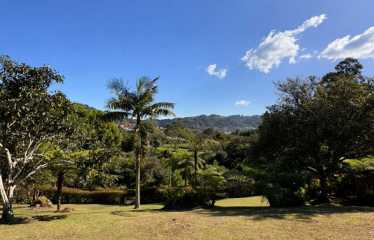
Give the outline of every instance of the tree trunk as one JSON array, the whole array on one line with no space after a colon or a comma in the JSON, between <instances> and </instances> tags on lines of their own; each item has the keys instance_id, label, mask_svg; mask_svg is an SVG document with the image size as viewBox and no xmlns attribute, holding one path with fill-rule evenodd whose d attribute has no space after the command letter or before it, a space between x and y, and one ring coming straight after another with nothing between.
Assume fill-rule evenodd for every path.
<instances>
[{"instance_id":1,"label":"tree trunk","mask_svg":"<svg viewBox=\"0 0 374 240\"><path fill-rule=\"evenodd\" d=\"M60 211L61 207L62 191L64 179L64 173L63 171L59 171L58 173L56 187L57 185L57 211Z\"/></svg>"},{"instance_id":2,"label":"tree trunk","mask_svg":"<svg viewBox=\"0 0 374 240\"><path fill-rule=\"evenodd\" d=\"M10 200L10 196L8 199L8 196L4 186L1 172L0 170L0 193L2 198L3 204L2 218L1 220L6 223L12 221L14 214L13 215L12 205ZM13 195L14 188L10 191L9 192Z\"/></svg>"},{"instance_id":3,"label":"tree trunk","mask_svg":"<svg viewBox=\"0 0 374 240\"><path fill-rule=\"evenodd\" d=\"M328 180L325 174L321 174L319 180L320 178L320 188L321 194L319 199L320 201L321 202L326 203L324 202L329 202L328 185Z\"/></svg>"},{"instance_id":4,"label":"tree trunk","mask_svg":"<svg viewBox=\"0 0 374 240\"><path fill-rule=\"evenodd\" d=\"M185 177L184 175L185 179L184 178L185 182L184 186L185 184L185 188L188 184L188 177L187 170L188 172L187 167L185 167Z\"/></svg>"},{"instance_id":5,"label":"tree trunk","mask_svg":"<svg viewBox=\"0 0 374 240\"><path fill-rule=\"evenodd\" d=\"M172 187L172 178L173 174L172 165L172 161L171 163L170 161L169 175L169 186ZM169 160L171 161L171 159Z\"/></svg>"},{"instance_id":6,"label":"tree trunk","mask_svg":"<svg viewBox=\"0 0 374 240\"><path fill-rule=\"evenodd\" d=\"M197 171L198 165L197 167L198 163L198 151L196 150L194 150L194 184L196 187L197 183Z\"/></svg>"},{"instance_id":7,"label":"tree trunk","mask_svg":"<svg viewBox=\"0 0 374 240\"><path fill-rule=\"evenodd\" d=\"M137 150L136 157L136 194L135 205L135 209L139 209L140 207L140 188L141 176L140 172L141 154L141 150Z\"/></svg>"}]
</instances>

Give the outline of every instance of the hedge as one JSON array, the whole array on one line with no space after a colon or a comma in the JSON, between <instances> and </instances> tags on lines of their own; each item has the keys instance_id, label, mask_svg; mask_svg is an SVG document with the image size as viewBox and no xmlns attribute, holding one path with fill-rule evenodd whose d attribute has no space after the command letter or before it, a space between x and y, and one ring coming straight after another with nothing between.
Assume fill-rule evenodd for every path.
<instances>
[{"instance_id":1,"label":"hedge","mask_svg":"<svg viewBox=\"0 0 374 240\"><path fill-rule=\"evenodd\" d=\"M93 190L89 190L74 188L64 187L62 193L62 200L61 198L63 204L109 204L128 205L133 203L135 198L135 189L116 189L106 188ZM141 203L159 203L164 201L164 198L161 192L158 188L148 187L143 187L141 191ZM57 192L56 188L43 188L39 190L39 196L43 196L43 195L52 200L53 204L57 202ZM16 195L16 202L23 203L28 203L32 202L31 198L32 198L29 191L21 191L21 188Z\"/></svg>"}]
</instances>

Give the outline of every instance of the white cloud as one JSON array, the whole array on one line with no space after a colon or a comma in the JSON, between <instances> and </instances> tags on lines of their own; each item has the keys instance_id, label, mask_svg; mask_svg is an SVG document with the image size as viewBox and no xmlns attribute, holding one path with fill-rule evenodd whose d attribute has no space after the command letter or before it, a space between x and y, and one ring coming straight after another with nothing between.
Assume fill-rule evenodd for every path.
<instances>
[{"instance_id":1,"label":"white cloud","mask_svg":"<svg viewBox=\"0 0 374 240\"><path fill-rule=\"evenodd\" d=\"M256 49L251 49L246 52L245 56L243 56L241 60L245 62L249 69L256 69L264 73L269 73L272 68L278 66L284 59L288 59L289 63L292 64L296 63L296 58L299 53L300 47L298 43L297 35L303 32L307 29L313 27L318 27L326 18L326 14L321 14L323 15L313 17L307 20L295 29L283 31L284 32L271 31L268 35L259 45Z\"/></svg>"},{"instance_id":2,"label":"white cloud","mask_svg":"<svg viewBox=\"0 0 374 240\"><path fill-rule=\"evenodd\" d=\"M235 102L235 106L240 107L245 107L249 106L250 102L251 101L243 100L239 100Z\"/></svg>"},{"instance_id":3,"label":"white cloud","mask_svg":"<svg viewBox=\"0 0 374 240\"><path fill-rule=\"evenodd\" d=\"M303 59L309 59L313 57L313 55L309 53L301 55L300 54L300 58Z\"/></svg>"},{"instance_id":4,"label":"white cloud","mask_svg":"<svg viewBox=\"0 0 374 240\"><path fill-rule=\"evenodd\" d=\"M222 79L226 77L227 73L228 70L224 68L220 69L218 69L216 64L210 64L206 69L206 70L209 75L219 77L217 78Z\"/></svg>"},{"instance_id":5,"label":"white cloud","mask_svg":"<svg viewBox=\"0 0 374 240\"><path fill-rule=\"evenodd\" d=\"M320 57L328 59L335 60L341 59L349 57L365 59L366 58L374 58L374 25L361 34L352 37L349 35L337 39L332 42L323 50L319 56Z\"/></svg>"}]
</instances>

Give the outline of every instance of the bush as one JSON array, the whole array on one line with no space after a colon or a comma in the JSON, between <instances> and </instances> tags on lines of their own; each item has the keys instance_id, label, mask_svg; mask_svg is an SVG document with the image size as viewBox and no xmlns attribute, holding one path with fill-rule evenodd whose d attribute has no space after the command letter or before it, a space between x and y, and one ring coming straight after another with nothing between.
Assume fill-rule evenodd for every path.
<instances>
[{"instance_id":1,"label":"bush","mask_svg":"<svg viewBox=\"0 0 374 240\"><path fill-rule=\"evenodd\" d=\"M164 200L165 198L164 205L164 209L171 210L176 210L189 209L197 207L209 207L215 204L208 193L201 190L197 190L192 188L193 187L169 187L163 190Z\"/></svg>"},{"instance_id":2,"label":"bush","mask_svg":"<svg viewBox=\"0 0 374 240\"><path fill-rule=\"evenodd\" d=\"M246 197L253 196L255 192L255 183L253 179L248 179L250 178L239 176L241 177L232 177L228 178L225 184L224 191L227 195L227 197L233 198Z\"/></svg>"},{"instance_id":3,"label":"bush","mask_svg":"<svg viewBox=\"0 0 374 240\"><path fill-rule=\"evenodd\" d=\"M135 189L117 189L107 188L97 189L92 191L75 188L63 187L62 198L62 204L116 204L121 205L132 204L135 198ZM159 203L164 201L164 195L158 188L154 187L143 187L141 190L141 203ZM54 202L57 202L57 193L55 188L46 188L39 191L46 196Z\"/></svg>"},{"instance_id":4,"label":"bush","mask_svg":"<svg viewBox=\"0 0 374 240\"><path fill-rule=\"evenodd\" d=\"M63 188L62 197L62 203L66 204L71 203L77 204L78 203L91 204L95 203L100 204L125 204L128 197L127 190L113 189L102 189L94 191L89 191L80 189L72 188ZM41 191L55 202L56 202L57 198L56 189L46 189Z\"/></svg>"},{"instance_id":5,"label":"bush","mask_svg":"<svg viewBox=\"0 0 374 240\"><path fill-rule=\"evenodd\" d=\"M337 196L342 199L344 204L353 205L374 206L374 170L368 170L364 171L354 171L344 174L342 178L339 182L337 186Z\"/></svg>"},{"instance_id":6,"label":"bush","mask_svg":"<svg viewBox=\"0 0 374 240\"><path fill-rule=\"evenodd\" d=\"M305 194L306 192L304 188L299 188L298 190L294 191L291 189L282 187L278 185L270 185L265 188L264 194L268 201L271 207L291 207L300 206L304 205L305 199Z\"/></svg>"}]
</instances>

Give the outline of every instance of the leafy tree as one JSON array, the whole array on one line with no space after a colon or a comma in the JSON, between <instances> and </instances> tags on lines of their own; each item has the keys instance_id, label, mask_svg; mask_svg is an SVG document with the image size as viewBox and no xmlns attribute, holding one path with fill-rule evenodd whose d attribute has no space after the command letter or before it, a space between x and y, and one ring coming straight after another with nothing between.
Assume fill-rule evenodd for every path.
<instances>
[{"instance_id":1,"label":"leafy tree","mask_svg":"<svg viewBox=\"0 0 374 240\"><path fill-rule=\"evenodd\" d=\"M259 142L257 146L261 149L263 159L267 162L268 166L273 169L272 173L276 176L276 172L287 175L287 182L292 183L299 181L299 186L303 185L300 180L307 181L306 176L318 179L320 188L320 200L327 201L330 193L329 182L334 181L334 176L342 166L343 160L362 157L373 153L374 127L374 91L372 79L363 76L361 72L362 66L357 60L349 58L336 65L335 71L327 74L319 80L313 76L305 80L291 79L277 85L282 94L279 104L271 106L263 118L263 123L259 129Z\"/></svg>"},{"instance_id":2,"label":"leafy tree","mask_svg":"<svg viewBox=\"0 0 374 240\"><path fill-rule=\"evenodd\" d=\"M3 221L10 221L13 215L11 203L16 186L25 181L41 169L46 167L47 163L39 151L39 147L45 142L53 140L58 136L67 132L66 123L70 107L70 103L61 92L50 92L49 87L55 83L63 83L63 78L57 72L48 66L38 67L33 67L15 62L8 57L1 57L0 62L0 176L0 191L3 202L3 212L2 217Z\"/></svg>"},{"instance_id":3,"label":"leafy tree","mask_svg":"<svg viewBox=\"0 0 374 240\"><path fill-rule=\"evenodd\" d=\"M173 103L163 102L154 103L154 99L158 88L156 84L158 78L151 80L145 77L138 80L135 91L131 91L125 86L121 80L114 80L109 83L109 87L114 93L115 97L109 100L107 105L112 111L106 115L111 119L122 121L129 118L135 122L134 130L136 139L135 143L136 167L136 194L135 209L140 208L140 189L141 165L142 159L145 153L145 149L147 138L147 134L149 130L145 120L156 118L160 116L165 116L172 115Z\"/></svg>"},{"instance_id":4,"label":"leafy tree","mask_svg":"<svg viewBox=\"0 0 374 240\"><path fill-rule=\"evenodd\" d=\"M206 198L208 202L207 205L210 207L214 207L217 195L218 192L223 189L225 182L226 182L224 176L223 177L224 172L224 168L219 166L215 164L216 165L210 165L205 169L200 171L199 178L199 185L200 189L199 189L202 193L203 194L208 196Z\"/></svg>"}]
</instances>

